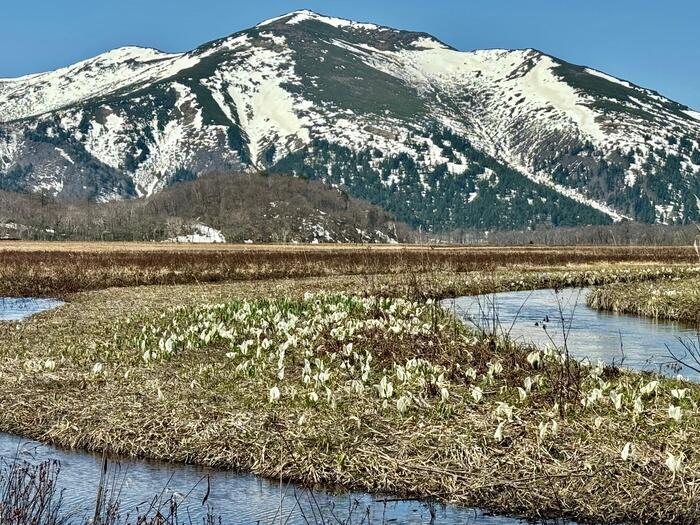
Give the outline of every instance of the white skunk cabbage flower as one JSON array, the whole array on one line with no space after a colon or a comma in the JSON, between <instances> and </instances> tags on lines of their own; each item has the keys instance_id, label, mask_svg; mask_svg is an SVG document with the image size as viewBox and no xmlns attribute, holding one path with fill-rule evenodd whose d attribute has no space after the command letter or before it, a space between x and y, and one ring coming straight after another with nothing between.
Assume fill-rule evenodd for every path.
<instances>
[{"instance_id":1,"label":"white skunk cabbage flower","mask_svg":"<svg viewBox=\"0 0 700 525\"><path fill-rule=\"evenodd\" d=\"M278 402L281 396L281 392L277 386L275 386L270 389L269 394L269 401L270 403L274 403Z\"/></svg>"},{"instance_id":2,"label":"white skunk cabbage flower","mask_svg":"<svg viewBox=\"0 0 700 525\"><path fill-rule=\"evenodd\" d=\"M44 364L44 369L51 371L55 370L56 366L56 362L55 361L51 359L47 359Z\"/></svg>"},{"instance_id":3,"label":"white skunk cabbage flower","mask_svg":"<svg viewBox=\"0 0 700 525\"><path fill-rule=\"evenodd\" d=\"M545 422L540 422L538 428L539 428L539 432L538 432L540 441L541 440L545 440L544 439L546 436L549 423Z\"/></svg>"},{"instance_id":4,"label":"white skunk cabbage flower","mask_svg":"<svg viewBox=\"0 0 700 525\"><path fill-rule=\"evenodd\" d=\"M404 413L410 408L411 404L411 398L408 396L403 396L398 399L396 403L397 409L399 413Z\"/></svg>"},{"instance_id":5,"label":"white skunk cabbage flower","mask_svg":"<svg viewBox=\"0 0 700 525\"><path fill-rule=\"evenodd\" d=\"M512 421L513 413L513 408L506 403L502 402L498 402L496 411L496 415L501 415L507 418L508 421Z\"/></svg>"},{"instance_id":6,"label":"white skunk cabbage flower","mask_svg":"<svg viewBox=\"0 0 700 525\"><path fill-rule=\"evenodd\" d=\"M503 439L503 430L505 423L506 422L501 422L497 427L495 432L494 435L494 440L497 442L501 442Z\"/></svg>"},{"instance_id":7,"label":"white skunk cabbage flower","mask_svg":"<svg viewBox=\"0 0 700 525\"><path fill-rule=\"evenodd\" d=\"M623 394L616 391L611 391L609 395L609 397L613 404L616 410L618 411L622 408Z\"/></svg>"},{"instance_id":8,"label":"white skunk cabbage flower","mask_svg":"<svg viewBox=\"0 0 700 525\"><path fill-rule=\"evenodd\" d=\"M445 387L443 387L440 390L441 401L446 402L449 400L450 396L449 390Z\"/></svg>"},{"instance_id":9,"label":"white skunk cabbage flower","mask_svg":"<svg viewBox=\"0 0 700 525\"><path fill-rule=\"evenodd\" d=\"M665 462L666 467L671 471L673 476L673 480L675 480L676 475L683 471L683 464L684 456L682 453L678 456L676 456L670 452L667 454L667 458Z\"/></svg>"},{"instance_id":10,"label":"white skunk cabbage flower","mask_svg":"<svg viewBox=\"0 0 700 525\"><path fill-rule=\"evenodd\" d=\"M640 390L640 394L643 396L647 395L651 395L653 393L657 390L659 383L659 382L655 380L650 382L646 385Z\"/></svg>"},{"instance_id":11,"label":"white skunk cabbage flower","mask_svg":"<svg viewBox=\"0 0 700 525\"><path fill-rule=\"evenodd\" d=\"M597 389L593 389L583 401L584 406L588 406L593 404L604 397L601 389L595 388Z\"/></svg>"},{"instance_id":12,"label":"white skunk cabbage flower","mask_svg":"<svg viewBox=\"0 0 700 525\"><path fill-rule=\"evenodd\" d=\"M668 409L668 414L669 418L675 420L676 422L680 422L682 418L682 411L680 407L671 405Z\"/></svg>"},{"instance_id":13,"label":"white skunk cabbage flower","mask_svg":"<svg viewBox=\"0 0 700 525\"><path fill-rule=\"evenodd\" d=\"M539 365L541 361L541 355L540 351L534 351L530 353L529 353L527 357L527 362L534 368L538 368Z\"/></svg>"},{"instance_id":14,"label":"white skunk cabbage flower","mask_svg":"<svg viewBox=\"0 0 700 525\"><path fill-rule=\"evenodd\" d=\"M520 387L517 387L517 388L519 395L520 402L524 402L527 397L527 392L524 388Z\"/></svg>"},{"instance_id":15,"label":"white skunk cabbage flower","mask_svg":"<svg viewBox=\"0 0 700 525\"><path fill-rule=\"evenodd\" d=\"M487 368L488 366L488 369L487 374L491 376L497 376L502 373L503 369L503 367L501 363L497 361L498 362L492 363L488 363Z\"/></svg>"},{"instance_id":16,"label":"white skunk cabbage flower","mask_svg":"<svg viewBox=\"0 0 700 525\"><path fill-rule=\"evenodd\" d=\"M357 393L355 394L360 394L364 392L364 385L365 384L360 381L355 379L356 380L352 380L350 385L352 392Z\"/></svg>"},{"instance_id":17,"label":"white skunk cabbage flower","mask_svg":"<svg viewBox=\"0 0 700 525\"><path fill-rule=\"evenodd\" d=\"M627 461L633 456L633 452L634 452L632 443L628 442L627 442L622 449L620 453L620 457L621 457L623 461Z\"/></svg>"},{"instance_id":18,"label":"white skunk cabbage flower","mask_svg":"<svg viewBox=\"0 0 700 525\"><path fill-rule=\"evenodd\" d=\"M104 370L104 364L99 362L95 363L92 369L92 373L96 375L97 375L101 374Z\"/></svg>"},{"instance_id":19,"label":"white skunk cabbage flower","mask_svg":"<svg viewBox=\"0 0 700 525\"><path fill-rule=\"evenodd\" d=\"M471 395L475 402L480 402L483 397L483 392L481 388L477 386L478 387L472 387L471 390Z\"/></svg>"},{"instance_id":20,"label":"white skunk cabbage flower","mask_svg":"<svg viewBox=\"0 0 700 525\"><path fill-rule=\"evenodd\" d=\"M393 386L391 382L389 382L386 376L383 376L378 385L376 385L380 398L387 399L392 397L393 393Z\"/></svg>"},{"instance_id":21,"label":"white skunk cabbage flower","mask_svg":"<svg viewBox=\"0 0 700 525\"><path fill-rule=\"evenodd\" d=\"M685 398L687 394L687 389L674 389L672 390L671 391L672 397L681 400Z\"/></svg>"}]
</instances>

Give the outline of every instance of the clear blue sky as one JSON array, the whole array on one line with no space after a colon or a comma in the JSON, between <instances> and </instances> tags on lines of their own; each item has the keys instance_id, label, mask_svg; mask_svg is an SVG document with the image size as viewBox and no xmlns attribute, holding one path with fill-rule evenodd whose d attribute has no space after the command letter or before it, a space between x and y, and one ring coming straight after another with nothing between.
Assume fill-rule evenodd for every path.
<instances>
[{"instance_id":1,"label":"clear blue sky","mask_svg":"<svg viewBox=\"0 0 700 525\"><path fill-rule=\"evenodd\" d=\"M657 90L667 96L700 110L700 3L696 0L587 0L330 0L261 0L253 1L227 0L20 0L3 2L0 37L0 77L9 77L57 68L122 45L150 46L166 51L184 51L210 40L254 25L260 21L289 11L306 8L323 13L401 28L428 32L455 47L464 50L495 47L514 48L533 47L574 63L584 64Z\"/></svg>"}]
</instances>

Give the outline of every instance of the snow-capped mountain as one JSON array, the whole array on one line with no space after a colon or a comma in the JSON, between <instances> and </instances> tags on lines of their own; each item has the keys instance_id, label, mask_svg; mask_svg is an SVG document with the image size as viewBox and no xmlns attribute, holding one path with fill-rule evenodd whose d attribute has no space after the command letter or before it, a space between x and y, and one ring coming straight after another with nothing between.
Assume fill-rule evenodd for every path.
<instances>
[{"instance_id":1,"label":"snow-capped mountain","mask_svg":"<svg viewBox=\"0 0 700 525\"><path fill-rule=\"evenodd\" d=\"M565 224L602 223L627 218L649 222L691 221L700 218L700 114L653 91L585 67L573 65L533 49L458 51L429 35L298 11L268 21L180 55L134 47L122 48L53 72L0 80L0 190L47 191L57 195L105 200L152 194L175 182L215 171L266 170L317 179L377 204L407 223L436 231L473 227L504 228L543 223Z\"/></svg>"}]
</instances>

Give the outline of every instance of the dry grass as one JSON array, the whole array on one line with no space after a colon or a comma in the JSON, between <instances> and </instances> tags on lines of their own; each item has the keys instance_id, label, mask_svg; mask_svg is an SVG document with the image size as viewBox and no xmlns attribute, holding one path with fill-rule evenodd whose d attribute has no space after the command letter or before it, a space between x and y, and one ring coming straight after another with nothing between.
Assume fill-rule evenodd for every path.
<instances>
[{"instance_id":1,"label":"dry grass","mask_svg":"<svg viewBox=\"0 0 700 525\"><path fill-rule=\"evenodd\" d=\"M678 278L647 283L628 284L624 283L614 283L598 288L588 295L587 299L589 306L603 310L647 316L659 319L679 320L700 325L700 278Z\"/></svg>"},{"instance_id":2,"label":"dry grass","mask_svg":"<svg viewBox=\"0 0 700 525\"><path fill-rule=\"evenodd\" d=\"M62 296L80 291L129 286L227 282L247 280L293 278L342 275L421 275L433 273L460 273L478 271L489 271L500 268L545 270L570 265L631 263L652 265L690 263L695 255L690 248L666 247L595 247L559 248L537 247L507 248L477 247L473 248L453 247L428 248L411 246L357 246L343 245L295 246L177 245L165 244L0 242L0 296Z\"/></svg>"},{"instance_id":3,"label":"dry grass","mask_svg":"<svg viewBox=\"0 0 700 525\"><path fill-rule=\"evenodd\" d=\"M672 383L663 382L663 392L642 417L622 417L606 406L582 412L573 393L552 386L520 406L503 442L495 442L494 402L517 403L515 389L529 372L522 348L465 337L460 329L436 330L427 341L371 339L382 367L391 369L394 363L416 355L430 342L430 358L449 373L451 404L436 403L401 416L379 405L372 389L358 398L340 395L335 406L271 405L265 402L269 379L233 377L216 345L182 353L166 362L143 363L141 349L115 345L115 336L130 318L132 327L158 321L174 307L265 297L299 298L308 292L328 291L421 298L547 287L580 286L694 277L700 270L689 264L667 264L691 259L682 249L545 249L342 247L297 248L121 245L0 244L1 295L62 295L70 301L63 307L20 323L0 323L0 429L64 446L168 460L246 469L266 476L422 497L529 516L567 516L594 522L695 523L700 516L695 478L700 462L694 451L700 448L700 431L693 408L681 425L670 425L664 415ZM508 364L508 373L488 390L489 404L474 404L459 371L472 366L483 371L486 362L496 359ZM663 463L669 451L686 454L686 470L674 477ZM560 429L544 442L539 438L538 424L557 418ZM634 461L621 461L620 450L633 435L639 454ZM608 381L640 382L639 376L608 369ZM561 379L561 367L547 370L551 386ZM700 400L700 389L688 384L693 403ZM91 373L97 362L104 364L106 373ZM47 359L56 363L55 370L44 367Z\"/></svg>"},{"instance_id":4,"label":"dry grass","mask_svg":"<svg viewBox=\"0 0 700 525\"><path fill-rule=\"evenodd\" d=\"M414 296L439 296L545 286L578 286L622 280L635 281L695 272L691 266L605 264L523 269L508 267L489 272L448 272L330 276L185 285L114 288L74 294L66 306L21 323L0 323L0 421L0 429L65 446L168 460L247 469L265 476L283 477L310 484L320 483L416 496L529 516L567 516L594 522L695 523L700 515L695 478L700 463L694 451L700 449L700 429L694 412L679 426L669 425L664 414L671 384L664 384L664 394L644 418L620 417L607 407L583 413L571 406L563 416L554 406L555 394L545 392L518 409L516 422L507 428L505 442L494 442L493 403L499 400L514 404L514 389L527 372L522 350L459 338L452 329L435 334L434 347L444 351L432 357L457 376L456 367L479 366L494 358L513 364L502 385L493 385L490 405L470 403L467 385L454 379L449 411L435 407L397 417L396 412L382 408L370 391L361 398L339 398L335 408L323 405L311 408L303 404L270 405L264 400L267 386L254 379L233 378L221 362L221 350L215 347L181 354L169 361L144 364L139 350L112 352L116 319L156 320L171 307L258 297L299 297L308 292L327 290ZM665 451L685 452L687 465L683 474L674 478L664 465ZM559 432L544 443L537 437L539 422L559 419ZM382 355L405 358L416 353L416 341L403 341ZM632 435L640 454L634 462L621 461L620 450ZM103 362L108 372L99 376L91 373L94 363ZM689 399L700 400L699 388L691 384ZM47 358L57 362L55 371L42 369ZM622 374L633 383L637 375ZM612 381L619 373L610 371Z\"/></svg>"}]
</instances>

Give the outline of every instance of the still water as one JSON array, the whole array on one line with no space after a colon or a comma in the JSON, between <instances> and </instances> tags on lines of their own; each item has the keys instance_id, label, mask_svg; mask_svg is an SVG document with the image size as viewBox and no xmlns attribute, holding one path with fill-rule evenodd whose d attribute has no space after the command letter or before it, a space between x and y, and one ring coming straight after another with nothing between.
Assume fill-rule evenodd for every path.
<instances>
[{"instance_id":1,"label":"still water","mask_svg":"<svg viewBox=\"0 0 700 525\"><path fill-rule=\"evenodd\" d=\"M120 508L134 516L133 509L146 510L155 496L162 492L166 498L174 496L194 519L194 523L200 522L207 510L201 503L209 490L208 502L214 515L222 517L224 524L270 524L285 523L291 525L311 523L335 524L340 523L398 523L417 524L430 523L431 515L427 506L417 501L392 501L393 497L358 493L335 494L321 490L308 491L293 485L266 480L253 475L193 466L141 460L122 460L112 465L116 473L116 487L120 493ZM0 433L0 456L7 459L16 458L32 462L50 460L60 460L59 486L63 491L65 509L78 517L89 516L94 505L102 464L102 457L87 453L67 451ZM481 511L463 508L437 506L435 510L435 523L486 525L509 525L525 523L515 519L484 515Z\"/></svg>"},{"instance_id":2,"label":"still water","mask_svg":"<svg viewBox=\"0 0 700 525\"><path fill-rule=\"evenodd\" d=\"M534 291L523 291L464 297L443 301L443 306L459 315L469 326L501 335L508 335L511 339L527 344L556 346L561 349L566 345L571 355L580 359L588 359L595 363L599 359L609 363L622 363L626 367L644 370L660 371L668 375L680 373L693 380L700 380L700 374L686 367L680 370L671 365L669 349L679 356L684 354L686 345L698 344L697 328L675 322L658 321L648 318L600 311L587 307L586 302L587 289L564 289L557 292L551 289Z\"/></svg>"},{"instance_id":3,"label":"still water","mask_svg":"<svg viewBox=\"0 0 700 525\"><path fill-rule=\"evenodd\" d=\"M0 320L20 320L40 312L55 308L63 304L63 302L55 299L25 298L4 298L0 297Z\"/></svg>"}]
</instances>

